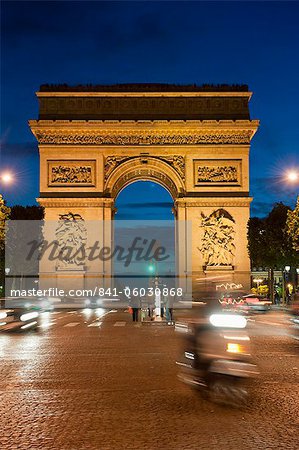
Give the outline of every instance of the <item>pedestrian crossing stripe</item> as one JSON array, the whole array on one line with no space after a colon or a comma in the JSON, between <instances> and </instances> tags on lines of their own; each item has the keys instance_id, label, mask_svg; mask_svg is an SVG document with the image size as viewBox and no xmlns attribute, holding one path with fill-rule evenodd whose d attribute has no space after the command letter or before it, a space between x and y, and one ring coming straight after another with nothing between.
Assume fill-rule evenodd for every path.
<instances>
[{"instance_id":1,"label":"pedestrian crossing stripe","mask_svg":"<svg viewBox=\"0 0 299 450\"><path fill-rule=\"evenodd\" d=\"M66 327L74 327L80 324L78 323L80 322L71 322L63 326Z\"/></svg>"},{"instance_id":2,"label":"pedestrian crossing stripe","mask_svg":"<svg viewBox=\"0 0 299 450\"><path fill-rule=\"evenodd\" d=\"M118 321L114 323L114 326L117 327L125 326L126 324L126 322L122 321Z\"/></svg>"},{"instance_id":3,"label":"pedestrian crossing stripe","mask_svg":"<svg viewBox=\"0 0 299 450\"><path fill-rule=\"evenodd\" d=\"M101 327L102 323L103 322L97 321L95 322L94 322L88 325L88 327Z\"/></svg>"}]
</instances>

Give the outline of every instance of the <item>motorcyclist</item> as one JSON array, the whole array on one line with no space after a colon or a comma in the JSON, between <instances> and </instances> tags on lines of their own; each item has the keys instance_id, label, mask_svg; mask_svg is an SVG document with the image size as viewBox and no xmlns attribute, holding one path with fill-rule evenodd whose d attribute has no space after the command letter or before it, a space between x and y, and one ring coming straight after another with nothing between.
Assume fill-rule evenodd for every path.
<instances>
[{"instance_id":1,"label":"motorcyclist","mask_svg":"<svg viewBox=\"0 0 299 450\"><path fill-rule=\"evenodd\" d=\"M211 326L209 320L210 315L221 311L221 305L218 298L213 297L208 299L200 306L198 310L199 312L196 318L189 322L189 328L190 332L188 338L190 349L190 353L193 354L193 358L192 367L199 372L208 370L210 361L207 357L206 359L203 349L204 345L203 340L204 333L210 330Z\"/></svg>"}]
</instances>

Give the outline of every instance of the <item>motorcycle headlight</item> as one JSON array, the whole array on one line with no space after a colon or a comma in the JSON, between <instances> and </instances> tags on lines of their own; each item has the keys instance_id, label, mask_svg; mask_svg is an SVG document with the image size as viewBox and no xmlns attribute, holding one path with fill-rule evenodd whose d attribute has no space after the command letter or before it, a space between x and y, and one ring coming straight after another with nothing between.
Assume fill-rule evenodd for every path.
<instances>
[{"instance_id":1,"label":"motorcycle headlight","mask_svg":"<svg viewBox=\"0 0 299 450\"><path fill-rule=\"evenodd\" d=\"M242 316L230 314L212 314L209 319L209 320L212 325L216 327L229 328L245 328L247 324L247 320Z\"/></svg>"},{"instance_id":2,"label":"motorcycle headlight","mask_svg":"<svg viewBox=\"0 0 299 450\"><path fill-rule=\"evenodd\" d=\"M229 353L244 353L244 349L243 346L237 343L227 343L227 346L226 351Z\"/></svg>"},{"instance_id":3,"label":"motorcycle headlight","mask_svg":"<svg viewBox=\"0 0 299 450\"><path fill-rule=\"evenodd\" d=\"M21 315L20 318L21 321L25 322L29 320L31 320L38 317L38 312L29 312L31 313L26 313Z\"/></svg>"}]
</instances>

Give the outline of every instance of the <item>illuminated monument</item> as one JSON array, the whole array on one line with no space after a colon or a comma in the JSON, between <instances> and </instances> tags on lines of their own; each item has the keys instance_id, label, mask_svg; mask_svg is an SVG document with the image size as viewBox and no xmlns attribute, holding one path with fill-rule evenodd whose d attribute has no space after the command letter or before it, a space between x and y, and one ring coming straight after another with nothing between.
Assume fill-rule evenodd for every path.
<instances>
[{"instance_id":1,"label":"illuminated monument","mask_svg":"<svg viewBox=\"0 0 299 450\"><path fill-rule=\"evenodd\" d=\"M39 104L39 120L30 120L30 126L39 144L40 160L40 196L38 201L45 209L46 220L58 220L61 215L77 214L84 220L101 220L109 222L113 219L115 199L120 191L129 184L138 180L149 180L159 183L167 189L173 198L175 215L177 221L192 221L192 230L181 230L177 240L177 261L180 273L192 272L193 290L197 291L206 279L220 283L234 283L249 287L249 277L250 265L247 250L247 224L250 204L248 160L251 140L259 125L259 121L250 119L248 103L251 95L246 86L197 87L156 84L128 84L126 85L69 87L64 85L53 86L43 85L37 93ZM103 239L107 244L111 239L111 225L103 228ZM99 272L109 274L111 270L108 262L103 261ZM192 234L192 250L185 246L187 232ZM82 277L83 283L89 268L85 267ZM188 266L191 259L192 269Z\"/></svg>"}]
</instances>

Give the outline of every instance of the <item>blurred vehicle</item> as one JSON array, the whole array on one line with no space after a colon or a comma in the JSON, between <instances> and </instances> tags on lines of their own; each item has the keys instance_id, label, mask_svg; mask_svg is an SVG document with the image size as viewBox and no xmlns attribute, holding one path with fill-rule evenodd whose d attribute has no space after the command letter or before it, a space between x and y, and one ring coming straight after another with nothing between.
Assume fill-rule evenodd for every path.
<instances>
[{"instance_id":1,"label":"blurred vehicle","mask_svg":"<svg viewBox=\"0 0 299 450\"><path fill-rule=\"evenodd\" d=\"M15 331L36 330L39 325L39 312L34 309L22 306L9 309L0 309L0 331Z\"/></svg>"},{"instance_id":2,"label":"blurred vehicle","mask_svg":"<svg viewBox=\"0 0 299 450\"><path fill-rule=\"evenodd\" d=\"M179 377L182 381L196 388L211 400L217 403L238 407L245 406L248 400L248 383L250 379L258 374L257 366L252 362L250 347L250 339L246 330L246 318L236 314L219 313L211 315L208 320L200 321L191 321L176 325L176 331L184 331L184 342L182 358L177 363L181 369Z\"/></svg>"},{"instance_id":3,"label":"blurred vehicle","mask_svg":"<svg viewBox=\"0 0 299 450\"><path fill-rule=\"evenodd\" d=\"M223 309L238 312L243 314L256 313L265 313L271 309L271 301L266 298L264 298L255 294L248 294L241 297L238 295L228 294L223 296L219 301Z\"/></svg>"},{"instance_id":4,"label":"blurred vehicle","mask_svg":"<svg viewBox=\"0 0 299 450\"><path fill-rule=\"evenodd\" d=\"M34 297L5 297L5 307L9 309L14 308L30 308L34 310L41 311L53 311L57 305L61 304L61 299L57 297Z\"/></svg>"},{"instance_id":5,"label":"blurred vehicle","mask_svg":"<svg viewBox=\"0 0 299 450\"><path fill-rule=\"evenodd\" d=\"M289 311L291 315L292 316L290 320L291 324L291 337L297 340L299 340L299 293L297 292L296 292L293 300L290 306Z\"/></svg>"},{"instance_id":6,"label":"blurred vehicle","mask_svg":"<svg viewBox=\"0 0 299 450\"><path fill-rule=\"evenodd\" d=\"M57 297L42 297L35 301L36 306L41 310L44 311L53 311L55 308L61 304L61 299Z\"/></svg>"},{"instance_id":7,"label":"blurred vehicle","mask_svg":"<svg viewBox=\"0 0 299 450\"><path fill-rule=\"evenodd\" d=\"M291 325L291 331L290 333L292 338L299 341L299 315L296 316L290 319Z\"/></svg>"},{"instance_id":8,"label":"blurred vehicle","mask_svg":"<svg viewBox=\"0 0 299 450\"><path fill-rule=\"evenodd\" d=\"M116 308L125 307L127 306L127 302L121 302L120 298L116 297L107 298L96 296L91 296L93 297L88 297L84 299L84 304L85 308L89 308L91 309L98 308L102 308L106 309L111 308Z\"/></svg>"},{"instance_id":9,"label":"blurred vehicle","mask_svg":"<svg viewBox=\"0 0 299 450\"><path fill-rule=\"evenodd\" d=\"M86 308L98 308L102 306L103 304L103 298L94 296L83 299L85 300L84 301L84 304Z\"/></svg>"},{"instance_id":10,"label":"blurred vehicle","mask_svg":"<svg viewBox=\"0 0 299 450\"><path fill-rule=\"evenodd\" d=\"M290 313L295 316L299 316L299 294L297 293L296 293L292 302L289 309Z\"/></svg>"},{"instance_id":11,"label":"blurred vehicle","mask_svg":"<svg viewBox=\"0 0 299 450\"><path fill-rule=\"evenodd\" d=\"M221 304L222 309L234 311L237 307L244 306L244 299L239 295L235 293L233 294L228 293L224 295L219 299L220 306Z\"/></svg>"},{"instance_id":12,"label":"blurred vehicle","mask_svg":"<svg viewBox=\"0 0 299 450\"><path fill-rule=\"evenodd\" d=\"M268 312L271 308L272 303L269 299L253 294L249 294L247 295L242 297L242 299L244 303L240 305L241 309L243 307L246 311L254 313L263 313Z\"/></svg>"}]
</instances>

